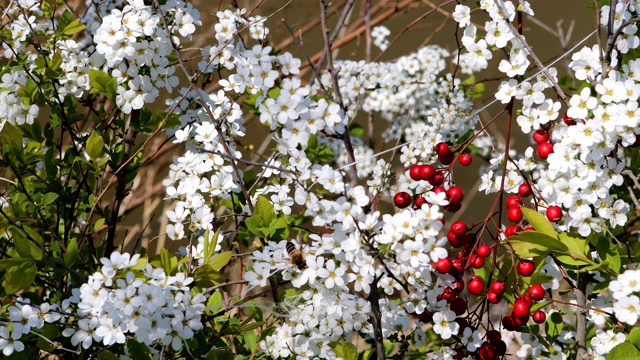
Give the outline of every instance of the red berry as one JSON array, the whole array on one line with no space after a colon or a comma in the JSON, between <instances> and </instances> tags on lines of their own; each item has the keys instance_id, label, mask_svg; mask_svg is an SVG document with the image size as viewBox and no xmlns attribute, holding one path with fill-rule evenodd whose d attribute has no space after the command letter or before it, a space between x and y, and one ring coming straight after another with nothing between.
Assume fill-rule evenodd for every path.
<instances>
[{"instance_id":1,"label":"red berry","mask_svg":"<svg viewBox=\"0 0 640 360\"><path fill-rule=\"evenodd\" d=\"M524 198L527 197L532 194L532 190L530 185L528 183L524 183L519 186L518 191L519 195Z\"/></svg>"},{"instance_id":2,"label":"red berry","mask_svg":"<svg viewBox=\"0 0 640 360\"><path fill-rule=\"evenodd\" d=\"M467 288L471 294L475 295L479 295L483 293L485 284L484 285L484 280L478 277L472 277L467 284Z\"/></svg>"},{"instance_id":3,"label":"red berry","mask_svg":"<svg viewBox=\"0 0 640 360\"><path fill-rule=\"evenodd\" d=\"M534 301L539 301L543 299L545 294L545 290L543 288L540 284L534 284L529 287L528 292L528 293Z\"/></svg>"},{"instance_id":4,"label":"red berry","mask_svg":"<svg viewBox=\"0 0 640 360\"><path fill-rule=\"evenodd\" d=\"M463 199L464 196L462 188L458 186L451 186L447 191L448 198L451 203L461 203Z\"/></svg>"},{"instance_id":5,"label":"red berry","mask_svg":"<svg viewBox=\"0 0 640 360\"><path fill-rule=\"evenodd\" d=\"M452 153L450 152L444 155L440 155L438 156L438 160L444 165L450 165L453 161L455 159L455 155Z\"/></svg>"},{"instance_id":6,"label":"red berry","mask_svg":"<svg viewBox=\"0 0 640 360\"><path fill-rule=\"evenodd\" d=\"M454 213L460 210L462 206L461 203L451 202L449 204L445 206L445 209L450 212L453 213Z\"/></svg>"},{"instance_id":7,"label":"red berry","mask_svg":"<svg viewBox=\"0 0 640 360\"><path fill-rule=\"evenodd\" d=\"M472 159L473 159L471 154L461 154L458 159L460 164L463 166L468 166L472 163Z\"/></svg>"},{"instance_id":8,"label":"red berry","mask_svg":"<svg viewBox=\"0 0 640 360\"><path fill-rule=\"evenodd\" d=\"M438 300L442 300L443 299L447 301L447 303L452 303L456 298L457 300L457 294L452 288L448 287L446 288L445 288L443 293Z\"/></svg>"},{"instance_id":9,"label":"red berry","mask_svg":"<svg viewBox=\"0 0 640 360\"><path fill-rule=\"evenodd\" d=\"M530 311L531 307L525 300L520 299L515 302L513 306L513 313L515 317L522 318L528 316Z\"/></svg>"},{"instance_id":10,"label":"red berry","mask_svg":"<svg viewBox=\"0 0 640 360\"><path fill-rule=\"evenodd\" d=\"M460 316L464 314L467 310L467 303L464 299L460 298L456 298L456 299L452 301L450 305L450 309L455 312L457 316Z\"/></svg>"},{"instance_id":11,"label":"red berry","mask_svg":"<svg viewBox=\"0 0 640 360\"><path fill-rule=\"evenodd\" d=\"M412 200L410 195L406 192L398 192L394 197L394 202L395 206L402 209L407 207L411 204Z\"/></svg>"},{"instance_id":12,"label":"red berry","mask_svg":"<svg viewBox=\"0 0 640 360\"><path fill-rule=\"evenodd\" d=\"M520 297L520 298L528 303L530 307L534 305L533 299L530 294L526 293L523 293Z\"/></svg>"},{"instance_id":13,"label":"red berry","mask_svg":"<svg viewBox=\"0 0 640 360\"><path fill-rule=\"evenodd\" d=\"M456 256L457 259L465 259L469 257L471 253L471 250L469 249L463 249L462 251L458 252L458 254Z\"/></svg>"},{"instance_id":14,"label":"red berry","mask_svg":"<svg viewBox=\"0 0 640 360\"><path fill-rule=\"evenodd\" d=\"M541 159L546 160L551 153L553 153L554 144L548 142L544 142L544 143L539 144L536 150L536 151L538 155Z\"/></svg>"},{"instance_id":15,"label":"red berry","mask_svg":"<svg viewBox=\"0 0 640 360\"><path fill-rule=\"evenodd\" d=\"M506 344L504 341L500 340L496 341L492 341L491 343L496 349L496 355L499 357L505 355L507 348Z\"/></svg>"},{"instance_id":16,"label":"red berry","mask_svg":"<svg viewBox=\"0 0 640 360\"><path fill-rule=\"evenodd\" d=\"M439 156L443 156L448 154L452 152L451 151L448 145L444 142L439 142L441 143L436 144L434 149L435 149L436 154Z\"/></svg>"},{"instance_id":17,"label":"red berry","mask_svg":"<svg viewBox=\"0 0 640 360\"><path fill-rule=\"evenodd\" d=\"M453 222L451 226L451 231L457 236L462 236L466 234L467 232L467 226L465 222L460 220Z\"/></svg>"},{"instance_id":18,"label":"red berry","mask_svg":"<svg viewBox=\"0 0 640 360\"><path fill-rule=\"evenodd\" d=\"M481 346L478 352L478 354L481 360L494 360L498 358L497 351L497 350L494 345L487 342L484 342Z\"/></svg>"},{"instance_id":19,"label":"red berry","mask_svg":"<svg viewBox=\"0 0 640 360\"><path fill-rule=\"evenodd\" d=\"M409 173L410 178L415 181L423 180L422 179L420 172L420 171L422 167L421 165L415 165L411 166Z\"/></svg>"},{"instance_id":20,"label":"red berry","mask_svg":"<svg viewBox=\"0 0 640 360\"><path fill-rule=\"evenodd\" d=\"M491 330L487 332L487 338L491 343L499 341L503 340L502 339L500 332L496 330Z\"/></svg>"},{"instance_id":21,"label":"red berry","mask_svg":"<svg viewBox=\"0 0 640 360\"><path fill-rule=\"evenodd\" d=\"M516 195L511 195L507 198L506 202L507 208L518 207L520 207L522 204L522 199L520 196Z\"/></svg>"},{"instance_id":22,"label":"red berry","mask_svg":"<svg viewBox=\"0 0 640 360\"><path fill-rule=\"evenodd\" d=\"M464 272L465 268L465 262L460 259L455 259L451 261L452 267L450 274L454 276L455 277L461 276Z\"/></svg>"},{"instance_id":23,"label":"red berry","mask_svg":"<svg viewBox=\"0 0 640 360\"><path fill-rule=\"evenodd\" d=\"M507 238L519 232L520 231L522 231L522 229L520 226L516 225L509 225L505 230L505 235Z\"/></svg>"},{"instance_id":24,"label":"red berry","mask_svg":"<svg viewBox=\"0 0 640 360\"><path fill-rule=\"evenodd\" d=\"M458 317L454 320L459 326L459 333L463 333L465 328L470 327L469 321L467 319Z\"/></svg>"},{"instance_id":25,"label":"red berry","mask_svg":"<svg viewBox=\"0 0 640 360\"><path fill-rule=\"evenodd\" d=\"M422 180L428 181L432 179L436 173L436 169L432 165L426 164L425 165L421 165L419 171L421 181Z\"/></svg>"},{"instance_id":26,"label":"red berry","mask_svg":"<svg viewBox=\"0 0 640 360\"><path fill-rule=\"evenodd\" d=\"M518 273L522 276L528 277L532 275L534 273L535 269L535 265L532 260L528 260L524 259L526 260L522 260L518 263L517 268Z\"/></svg>"},{"instance_id":27,"label":"red berry","mask_svg":"<svg viewBox=\"0 0 640 360\"><path fill-rule=\"evenodd\" d=\"M541 129L537 130L536 130L533 135L533 140L538 144L546 142L549 140L549 134L545 131Z\"/></svg>"},{"instance_id":28,"label":"red berry","mask_svg":"<svg viewBox=\"0 0 640 360\"><path fill-rule=\"evenodd\" d=\"M447 258L441 258L436 261L436 262L434 266L436 270L440 273L445 274L449 273L452 267L451 259Z\"/></svg>"},{"instance_id":29,"label":"red berry","mask_svg":"<svg viewBox=\"0 0 640 360\"><path fill-rule=\"evenodd\" d=\"M501 295L491 290L490 289L487 293L487 300L492 304L497 304L501 301L502 297Z\"/></svg>"},{"instance_id":30,"label":"red berry","mask_svg":"<svg viewBox=\"0 0 640 360\"><path fill-rule=\"evenodd\" d=\"M524 315L526 316L520 317L513 316L515 326L518 327L526 325L528 323L530 316L529 314Z\"/></svg>"},{"instance_id":31,"label":"red berry","mask_svg":"<svg viewBox=\"0 0 640 360\"><path fill-rule=\"evenodd\" d=\"M513 331L517 329L518 325L517 327L514 316L508 315L502 318L502 324L505 329L509 331Z\"/></svg>"},{"instance_id":32,"label":"red berry","mask_svg":"<svg viewBox=\"0 0 640 360\"><path fill-rule=\"evenodd\" d=\"M457 293L459 293L463 290L465 285L463 280L461 279L455 279L452 285L453 285L452 289Z\"/></svg>"},{"instance_id":33,"label":"red berry","mask_svg":"<svg viewBox=\"0 0 640 360\"><path fill-rule=\"evenodd\" d=\"M571 118L565 113L563 117L563 120L566 125L571 126L576 125L576 121L575 120Z\"/></svg>"},{"instance_id":34,"label":"red berry","mask_svg":"<svg viewBox=\"0 0 640 360\"><path fill-rule=\"evenodd\" d=\"M426 199L423 197L417 197L414 202L416 207L419 208L421 208L422 205L426 203Z\"/></svg>"},{"instance_id":35,"label":"red berry","mask_svg":"<svg viewBox=\"0 0 640 360\"><path fill-rule=\"evenodd\" d=\"M509 207L507 211L507 218L511 221L515 223L519 222L523 219L523 215L522 210L518 207Z\"/></svg>"},{"instance_id":36,"label":"red berry","mask_svg":"<svg viewBox=\"0 0 640 360\"><path fill-rule=\"evenodd\" d=\"M447 234L447 240L448 238L450 244L455 248L460 248L464 246L465 245L464 236L459 236L455 235L451 230Z\"/></svg>"},{"instance_id":37,"label":"red berry","mask_svg":"<svg viewBox=\"0 0 640 360\"><path fill-rule=\"evenodd\" d=\"M444 182L444 175L442 171L438 170L436 170L432 178L427 181L433 186L439 186L443 184Z\"/></svg>"},{"instance_id":38,"label":"red berry","mask_svg":"<svg viewBox=\"0 0 640 360\"><path fill-rule=\"evenodd\" d=\"M543 311L539 310L535 310L533 314L533 321L538 324L540 324L544 323L546 319L546 315Z\"/></svg>"},{"instance_id":39,"label":"red berry","mask_svg":"<svg viewBox=\"0 0 640 360\"><path fill-rule=\"evenodd\" d=\"M549 221L553 222L557 222L561 219L563 214L562 210L559 206L555 205L552 205L547 208L546 212L546 216Z\"/></svg>"},{"instance_id":40,"label":"red berry","mask_svg":"<svg viewBox=\"0 0 640 360\"><path fill-rule=\"evenodd\" d=\"M430 323L432 320L432 315L428 312L426 311L419 314L418 315L419 320L424 323Z\"/></svg>"},{"instance_id":41,"label":"red berry","mask_svg":"<svg viewBox=\"0 0 640 360\"><path fill-rule=\"evenodd\" d=\"M472 264L472 267L476 269L479 269L483 267L485 263L485 262L484 258L477 256L476 256Z\"/></svg>"},{"instance_id":42,"label":"red berry","mask_svg":"<svg viewBox=\"0 0 640 360\"><path fill-rule=\"evenodd\" d=\"M496 280L492 282L491 286L491 290L497 294L500 295L502 295L506 290L505 284L501 281Z\"/></svg>"},{"instance_id":43,"label":"red berry","mask_svg":"<svg viewBox=\"0 0 640 360\"><path fill-rule=\"evenodd\" d=\"M476 250L476 252L481 258L485 258L491 255L491 249L488 245L484 244L480 244Z\"/></svg>"}]
</instances>

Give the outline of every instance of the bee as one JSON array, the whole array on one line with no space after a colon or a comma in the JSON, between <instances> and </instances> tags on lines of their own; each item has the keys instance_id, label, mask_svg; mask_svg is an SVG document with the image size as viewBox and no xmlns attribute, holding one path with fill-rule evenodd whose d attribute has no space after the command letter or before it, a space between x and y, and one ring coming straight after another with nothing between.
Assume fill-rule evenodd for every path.
<instances>
[{"instance_id":1,"label":"bee","mask_svg":"<svg viewBox=\"0 0 640 360\"><path fill-rule=\"evenodd\" d=\"M289 254L289 259L291 264L301 271L305 270L307 267L302 251L296 247L295 243L291 241L287 241L286 246L287 253Z\"/></svg>"}]
</instances>

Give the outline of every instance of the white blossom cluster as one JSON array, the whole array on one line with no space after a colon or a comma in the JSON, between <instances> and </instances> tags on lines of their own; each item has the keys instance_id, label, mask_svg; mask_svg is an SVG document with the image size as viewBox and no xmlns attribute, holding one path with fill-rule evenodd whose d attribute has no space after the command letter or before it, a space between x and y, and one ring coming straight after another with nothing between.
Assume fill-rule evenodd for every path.
<instances>
[{"instance_id":1,"label":"white blossom cluster","mask_svg":"<svg viewBox=\"0 0 640 360\"><path fill-rule=\"evenodd\" d=\"M194 332L202 328L201 316L204 310L206 298L202 293L192 294L189 286L194 280L179 271L175 276L169 276L162 268L154 268L149 264L138 266L139 255L121 254L115 251L110 257L101 259L102 266L99 272L94 273L79 289L73 289L72 297L65 301L66 307L73 309L77 315L77 320L72 327L65 329L62 334L71 338L71 344L87 349L95 342L107 346L124 343L129 336L144 344L170 346L177 351L183 346L183 341L194 337Z\"/></svg>"},{"instance_id":2,"label":"white blossom cluster","mask_svg":"<svg viewBox=\"0 0 640 360\"><path fill-rule=\"evenodd\" d=\"M623 181L622 173L628 161L619 150L619 146L630 146L636 142L636 135L640 133L639 117L636 112L640 88L638 76L640 63L631 61L620 69L603 70L601 64L599 47L595 45L575 52L569 65L577 78L591 84L569 98L566 115L577 123L571 126L559 120L562 103L549 97L545 91L557 83L556 70L550 66L535 77L535 81L510 79L502 82L495 98L505 104L514 99L523 102L517 121L524 133L542 129L549 131L553 149L547 160L548 165L536 172L535 185L542 200L541 205L561 205L567 213L559 227L562 230L575 229L583 236L588 236L592 231L601 232L606 224L613 227L626 223L629 205L620 199L614 199L609 192L612 187L621 185ZM480 2L480 8L487 12L492 19L485 23L486 35L480 39L476 27L469 22L470 9L464 5L457 5L454 15L460 26L465 28L462 42L467 52L462 55L463 62L471 64L481 63L483 68L492 56L487 47L508 48L509 58L501 60L499 69L509 77L523 76L530 64L528 52L522 41L523 37L517 34L509 24L518 10L533 15L527 2L522 2L517 10L511 2L485 0ZM636 33L637 25L626 25L616 44L618 51L623 53L640 46ZM614 29L636 13L637 2L617 3ZM489 192L496 191L503 173L490 171L482 175L483 183L479 189ZM524 179L513 164L509 163L507 192L515 192ZM534 149L528 148L524 158L530 161L518 169L526 173L537 168L531 161ZM604 25L610 8L603 6L601 16ZM614 62L616 57L616 50L612 50Z\"/></svg>"},{"instance_id":3,"label":"white blossom cluster","mask_svg":"<svg viewBox=\"0 0 640 360\"><path fill-rule=\"evenodd\" d=\"M167 26L172 35L169 39L159 14L155 13L151 6L145 5L144 0L129 0L122 10L114 9L104 17L93 38L96 45L96 53L102 57L94 61L104 61L103 69L115 77L118 85L117 90L116 104L126 114L141 108L146 104L152 103L159 95L163 87L169 94L178 84L178 79L174 74L175 66L169 64L168 56L172 51L172 41L179 46L179 37L189 37L195 30L195 26L201 24L198 11L189 3L179 0L168 0L160 9L167 20Z\"/></svg>"},{"instance_id":4,"label":"white blossom cluster","mask_svg":"<svg viewBox=\"0 0 640 360\"><path fill-rule=\"evenodd\" d=\"M375 27L371 31L371 36L373 39L373 44L381 50L384 51L386 50L389 44L389 40L386 38L392 33L386 26L380 25Z\"/></svg>"},{"instance_id":5,"label":"white blossom cluster","mask_svg":"<svg viewBox=\"0 0 640 360\"><path fill-rule=\"evenodd\" d=\"M7 308L8 318L0 321L0 349L5 356L9 356L15 352L20 352L25 349L25 345L20 339L24 336L31 334L35 330L42 329L45 323L56 323L64 318L59 311L59 306L56 304L51 304L44 302L37 306L31 305L27 299L17 298L14 304Z\"/></svg>"},{"instance_id":6,"label":"white blossom cluster","mask_svg":"<svg viewBox=\"0 0 640 360\"><path fill-rule=\"evenodd\" d=\"M403 56L392 62L336 61L336 66L340 66L339 85L348 116L355 116L359 109L368 112L379 112L382 118L390 122L383 135L384 140L389 143L401 139L407 143L401 149L401 161L406 166L410 166L419 160L427 163L435 160L434 145L442 141L451 141L475 127L479 116L471 114L472 102L460 85L460 79L455 79L449 74L443 77L438 75L446 68L446 58L450 55L447 51L437 46L426 46L413 53ZM356 161L364 163L369 170L374 167L375 161L374 157L362 158L356 157ZM330 76L325 73L320 79L326 88L332 87ZM346 165L346 158L338 158L339 164ZM362 150L364 156L368 155L367 150ZM318 85L314 89L318 92Z\"/></svg>"},{"instance_id":7,"label":"white blossom cluster","mask_svg":"<svg viewBox=\"0 0 640 360\"><path fill-rule=\"evenodd\" d=\"M43 327L45 323L56 323L71 326L62 331L63 335L69 337L72 345L87 349L95 343L100 343L105 346L124 343L130 337L151 346L159 345L170 346L176 351L183 347L183 341L193 337L195 331L202 329L203 325L201 319L205 306L206 297L200 293L192 294L189 286L194 279L179 272L174 276L169 276L160 268L155 268L148 264L138 265L139 255L121 254L115 251L110 257L101 259L102 266L99 271L90 276L86 283L72 290L72 296L64 300L61 306L44 302L37 306L30 304L28 300L18 298L14 305L8 306L8 319L0 322L0 350L7 356L24 350L25 346L19 339Z\"/></svg>"}]
</instances>

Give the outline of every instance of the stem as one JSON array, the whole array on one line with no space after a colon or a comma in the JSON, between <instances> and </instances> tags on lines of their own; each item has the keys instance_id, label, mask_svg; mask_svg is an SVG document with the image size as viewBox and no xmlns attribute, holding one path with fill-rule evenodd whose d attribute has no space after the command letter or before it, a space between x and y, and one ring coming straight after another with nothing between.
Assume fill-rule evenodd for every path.
<instances>
[{"instance_id":1,"label":"stem","mask_svg":"<svg viewBox=\"0 0 640 360\"><path fill-rule=\"evenodd\" d=\"M371 290L368 299L371 305L371 315L370 320L372 324L374 332L374 336L376 347L376 360L385 360L385 353L383 341L381 322L381 313L379 305L379 299L377 289L378 291L377 284L380 279L375 277L371 285Z\"/></svg>"},{"instance_id":2,"label":"stem","mask_svg":"<svg viewBox=\"0 0 640 360\"><path fill-rule=\"evenodd\" d=\"M577 308L576 315L577 319L576 326L576 338L578 349L576 359L580 360L589 358L586 347L587 318L586 301L586 286L587 288L589 273L578 273L577 287L574 290Z\"/></svg>"},{"instance_id":3,"label":"stem","mask_svg":"<svg viewBox=\"0 0 640 360\"><path fill-rule=\"evenodd\" d=\"M120 209L123 200L127 195L127 178L131 170L121 166L120 171L116 171L116 176L118 181L116 187L116 192L115 197L108 222L108 231L105 245L104 256L109 257L112 252L116 249L115 242L116 229L118 221ZM129 123L129 127L126 131L123 141L123 163L129 161L132 148L136 137L136 133L131 127L133 123L139 122L140 110L133 110L130 117Z\"/></svg>"}]
</instances>

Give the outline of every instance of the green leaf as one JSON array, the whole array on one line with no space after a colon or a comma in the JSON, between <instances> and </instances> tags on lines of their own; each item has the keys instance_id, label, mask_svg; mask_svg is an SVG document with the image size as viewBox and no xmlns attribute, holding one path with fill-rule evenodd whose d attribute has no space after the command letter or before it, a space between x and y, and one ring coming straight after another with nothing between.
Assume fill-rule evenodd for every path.
<instances>
[{"instance_id":1,"label":"green leaf","mask_svg":"<svg viewBox=\"0 0 640 360\"><path fill-rule=\"evenodd\" d=\"M148 346L133 339L128 339L126 342L127 350L128 348L129 355L132 359L153 360L153 356L152 356Z\"/></svg>"},{"instance_id":2,"label":"green leaf","mask_svg":"<svg viewBox=\"0 0 640 360\"><path fill-rule=\"evenodd\" d=\"M253 214L248 218L246 219L245 223L250 233L261 238L268 238L270 235L269 227L271 223L276 218L276 214L272 204L264 195L260 195L257 200L255 205Z\"/></svg>"},{"instance_id":3,"label":"green leaf","mask_svg":"<svg viewBox=\"0 0 640 360\"><path fill-rule=\"evenodd\" d=\"M93 230L94 232L98 232L104 224L105 223L105 219L103 218L97 219L93 226Z\"/></svg>"},{"instance_id":4,"label":"green leaf","mask_svg":"<svg viewBox=\"0 0 640 360\"><path fill-rule=\"evenodd\" d=\"M76 239L72 239L67 245L67 251L64 253L63 258L65 264L69 266L72 266L79 258L79 250L78 245Z\"/></svg>"},{"instance_id":5,"label":"green leaf","mask_svg":"<svg viewBox=\"0 0 640 360\"><path fill-rule=\"evenodd\" d=\"M208 360L233 360L235 357L234 353L228 350L219 349L215 349L208 352L206 358Z\"/></svg>"},{"instance_id":6,"label":"green leaf","mask_svg":"<svg viewBox=\"0 0 640 360\"><path fill-rule=\"evenodd\" d=\"M109 99L115 99L117 94L117 83L115 78L105 72L99 70L89 69L89 77L92 87L90 91L91 94L97 93L101 93L105 94Z\"/></svg>"},{"instance_id":7,"label":"green leaf","mask_svg":"<svg viewBox=\"0 0 640 360\"><path fill-rule=\"evenodd\" d=\"M94 130L93 130L87 140L86 147L86 151L89 156L92 160L95 160L101 156L102 156L103 152L104 141L101 135Z\"/></svg>"},{"instance_id":8,"label":"green leaf","mask_svg":"<svg viewBox=\"0 0 640 360\"><path fill-rule=\"evenodd\" d=\"M557 238L558 234L555 229L552 223L542 214L534 210L524 207L520 207L526 220L533 226L535 230L548 236L553 238Z\"/></svg>"},{"instance_id":9,"label":"green leaf","mask_svg":"<svg viewBox=\"0 0 640 360\"><path fill-rule=\"evenodd\" d=\"M349 130L348 130L351 137L353 137L362 138L364 135L364 129L361 125L354 123L353 124L349 126Z\"/></svg>"},{"instance_id":10,"label":"green leaf","mask_svg":"<svg viewBox=\"0 0 640 360\"><path fill-rule=\"evenodd\" d=\"M519 257L526 258L538 256L550 253L551 252L565 252L569 249L562 243L558 239L537 231L522 231L508 238L505 242L509 243Z\"/></svg>"},{"instance_id":11,"label":"green leaf","mask_svg":"<svg viewBox=\"0 0 640 360\"><path fill-rule=\"evenodd\" d=\"M627 338L635 347L640 348L640 327L634 327L629 334L629 336Z\"/></svg>"},{"instance_id":12,"label":"green leaf","mask_svg":"<svg viewBox=\"0 0 640 360\"><path fill-rule=\"evenodd\" d=\"M56 201L58 197L58 194L52 192L50 192L46 194L42 197L41 204L43 206L51 205L50 204Z\"/></svg>"},{"instance_id":13,"label":"green leaf","mask_svg":"<svg viewBox=\"0 0 640 360\"><path fill-rule=\"evenodd\" d=\"M74 20L73 15L69 10L65 10L60 16L58 20L58 24L56 30L60 33Z\"/></svg>"},{"instance_id":14,"label":"green leaf","mask_svg":"<svg viewBox=\"0 0 640 360\"><path fill-rule=\"evenodd\" d=\"M217 247L218 237L219 239L220 228L211 236L209 228L205 233L204 240L204 263L208 263L212 257L215 252L215 248Z\"/></svg>"},{"instance_id":15,"label":"green leaf","mask_svg":"<svg viewBox=\"0 0 640 360\"><path fill-rule=\"evenodd\" d=\"M278 218L274 220L269 224L269 238L275 240L281 240L281 236L280 236L287 227L288 224L284 218Z\"/></svg>"},{"instance_id":16,"label":"green leaf","mask_svg":"<svg viewBox=\"0 0 640 360\"><path fill-rule=\"evenodd\" d=\"M558 82L559 86L564 90L570 90L573 85L573 79L570 75L566 75L562 77L561 77Z\"/></svg>"},{"instance_id":17,"label":"green leaf","mask_svg":"<svg viewBox=\"0 0 640 360\"><path fill-rule=\"evenodd\" d=\"M216 290L209 298L207 301L207 305L205 311L211 314L215 313L222 309L223 300L222 296L220 292Z\"/></svg>"},{"instance_id":18,"label":"green leaf","mask_svg":"<svg viewBox=\"0 0 640 360\"><path fill-rule=\"evenodd\" d=\"M5 122L3 127L0 133L0 144L4 145L8 145L14 149L22 149L23 145L22 136L22 131L18 128L9 122Z\"/></svg>"},{"instance_id":19,"label":"green leaf","mask_svg":"<svg viewBox=\"0 0 640 360\"><path fill-rule=\"evenodd\" d=\"M8 259L4 259L0 260L0 271L8 269L23 264L23 263L32 262L32 259L28 258L6 258Z\"/></svg>"},{"instance_id":20,"label":"green leaf","mask_svg":"<svg viewBox=\"0 0 640 360\"><path fill-rule=\"evenodd\" d=\"M558 336L562 330L563 326L563 320L561 314L558 312L553 312L547 319L545 325L545 329L547 336L554 337Z\"/></svg>"},{"instance_id":21,"label":"green leaf","mask_svg":"<svg viewBox=\"0 0 640 360\"><path fill-rule=\"evenodd\" d=\"M375 350L371 348L366 350L365 350L362 355L362 359L360 360L369 360L371 357L375 352Z\"/></svg>"},{"instance_id":22,"label":"green leaf","mask_svg":"<svg viewBox=\"0 0 640 360\"><path fill-rule=\"evenodd\" d=\"M77 18L74 20L65 27L62 31L63 34L66 35L70 36L81 31L85 29L85 25L81 23L79 18L78 20Z\"/></svg>"},{"instance_id":23,"label":"green leaf","mask_svg":"<svg viewBox=\"0 0 640 360\"><path fill-rule=\"evenodd\" d=\"M590 250L587 241L578 237L572 235L568 233L560 233L557 238L572 252L583 256L587 258L589 257Z\"/></svg>"},{"instance_id":24,"label":"green leaf","mask_svg":"<svg viewBox=\"0 0 640 360\"><path fill-rule=\"evenodd\" d=\"M161 262L161 266L165 272L168 276L171 272L172 266L172 260L177 263L174 258L173 260L172 256L169 250L165 248L164 247L161 251L160 258Z\"/></svg>"},{"instance_id":25,"label":"green leaf","mask_svg":"<svg viewBox=\"0 0 640 360\"><path fill-rule=\"evenodd\" d=\"M37 273L37 265L32 261L28 261L9 269L2 278L2 286L7 294L14 294L21 290L28 288L32 285Z\"/></svg>"},{"instance_id":26,"label":"green leaf","mask_svg":"<svg viewBox=\"0 0 640 360\"><path fill-rule=\"evenodd\" d=\"M108 350L102 350L98 353L97 358L97 360L119 360L119 358L111 352Z\"/></svg>"},{"instance_id":27,"label":"green leaf","mask_svg":"<svg viewBox=\"0 0 640 360\"><path fill-rule=\"evenodd\" d=\"M616 346L607 354L606 359L609 360L640 360L640 351L631 343L626 341Z\"/></svg>"},{"instance_id":28,"label":"green leaf","mask_svg":"<svg viewBox=\"0 0 640 360\"><path fill-rule=\"evenodd\" d=\"M358 351L355 345L351 343L345 342L341 343L335 343L332 345L330 345L338 357L340 357L344 360L358 360Z\"/></svg>"},{"instance_id":29,"label":"green leaf","mask_svg":"<svg viewBox=\"0 0 640 360\"><path fill-rule=\"evenodd\" d=\"M232 253L231 251L227 251L218 254L214 257L211 260L208 264L215 270L218 271L228 264L230 260L232 257Z\"/></svg>"},{"instance_id":30,"label":"green leaf","mask_svg":"<svg viewBox=\"0 0 640 360\"><path fill-rule=\"evenodd\" d=\"M10 229L13 236L13 243L14 247L20 256L26 258L31 258L37 260L42 260L43 256L43 252L41 248L32 241L38 241L35 239L29 239L25 233L25 232L15 226L11 226ZM25 227L26 232L27 227Z\"/></svg>"},{"instance_id":31,"label":"green leaf","mask_svg":"<svg viewBox=\"0 0 640 360\"><path fill-rule=\"evenodd\" d=\"M255 333L255 331L251 330L244 332L244 339L247 346L252 353L256 350L257 341L257 337Z\"/></svg>"},{"instance_id":32,"label":"green leaf","mask_svg":"<svg viewBox=\"0 0 640 360\"><path fill-rule=\"evenodd\" d=\"M196 286L203 288L214 286L221 283L225 281L226 279L219 271L214 269L210 264L205 264L197 268L194 273L194 282Z\"/></svg>"},{"instance_id":33,"label":"green leaf","mask_svg":"<svg viewBox=\"0 0 640 360\"><path fill-rule=\"evenodd\" d=\"M473 95L472 93L473 99L476 99L483 96L485 92L485 84L483 83L476 83L473 88Z\"/></svg>"},{"instance_id":34,"label":"green leaf","mask_svg":"<svg viewBox=\"0 0 640 360\"><path fill-rule=\"evenodd\" d=\"M591 239L591 243L596 246L596 250L600 258L604 261L608 261L608 267L613 273L615 275L619 274L622 265L622 261L618 249L614 243L608 238L598 233L597 237Z\"/></svg>"}]
</instances>

